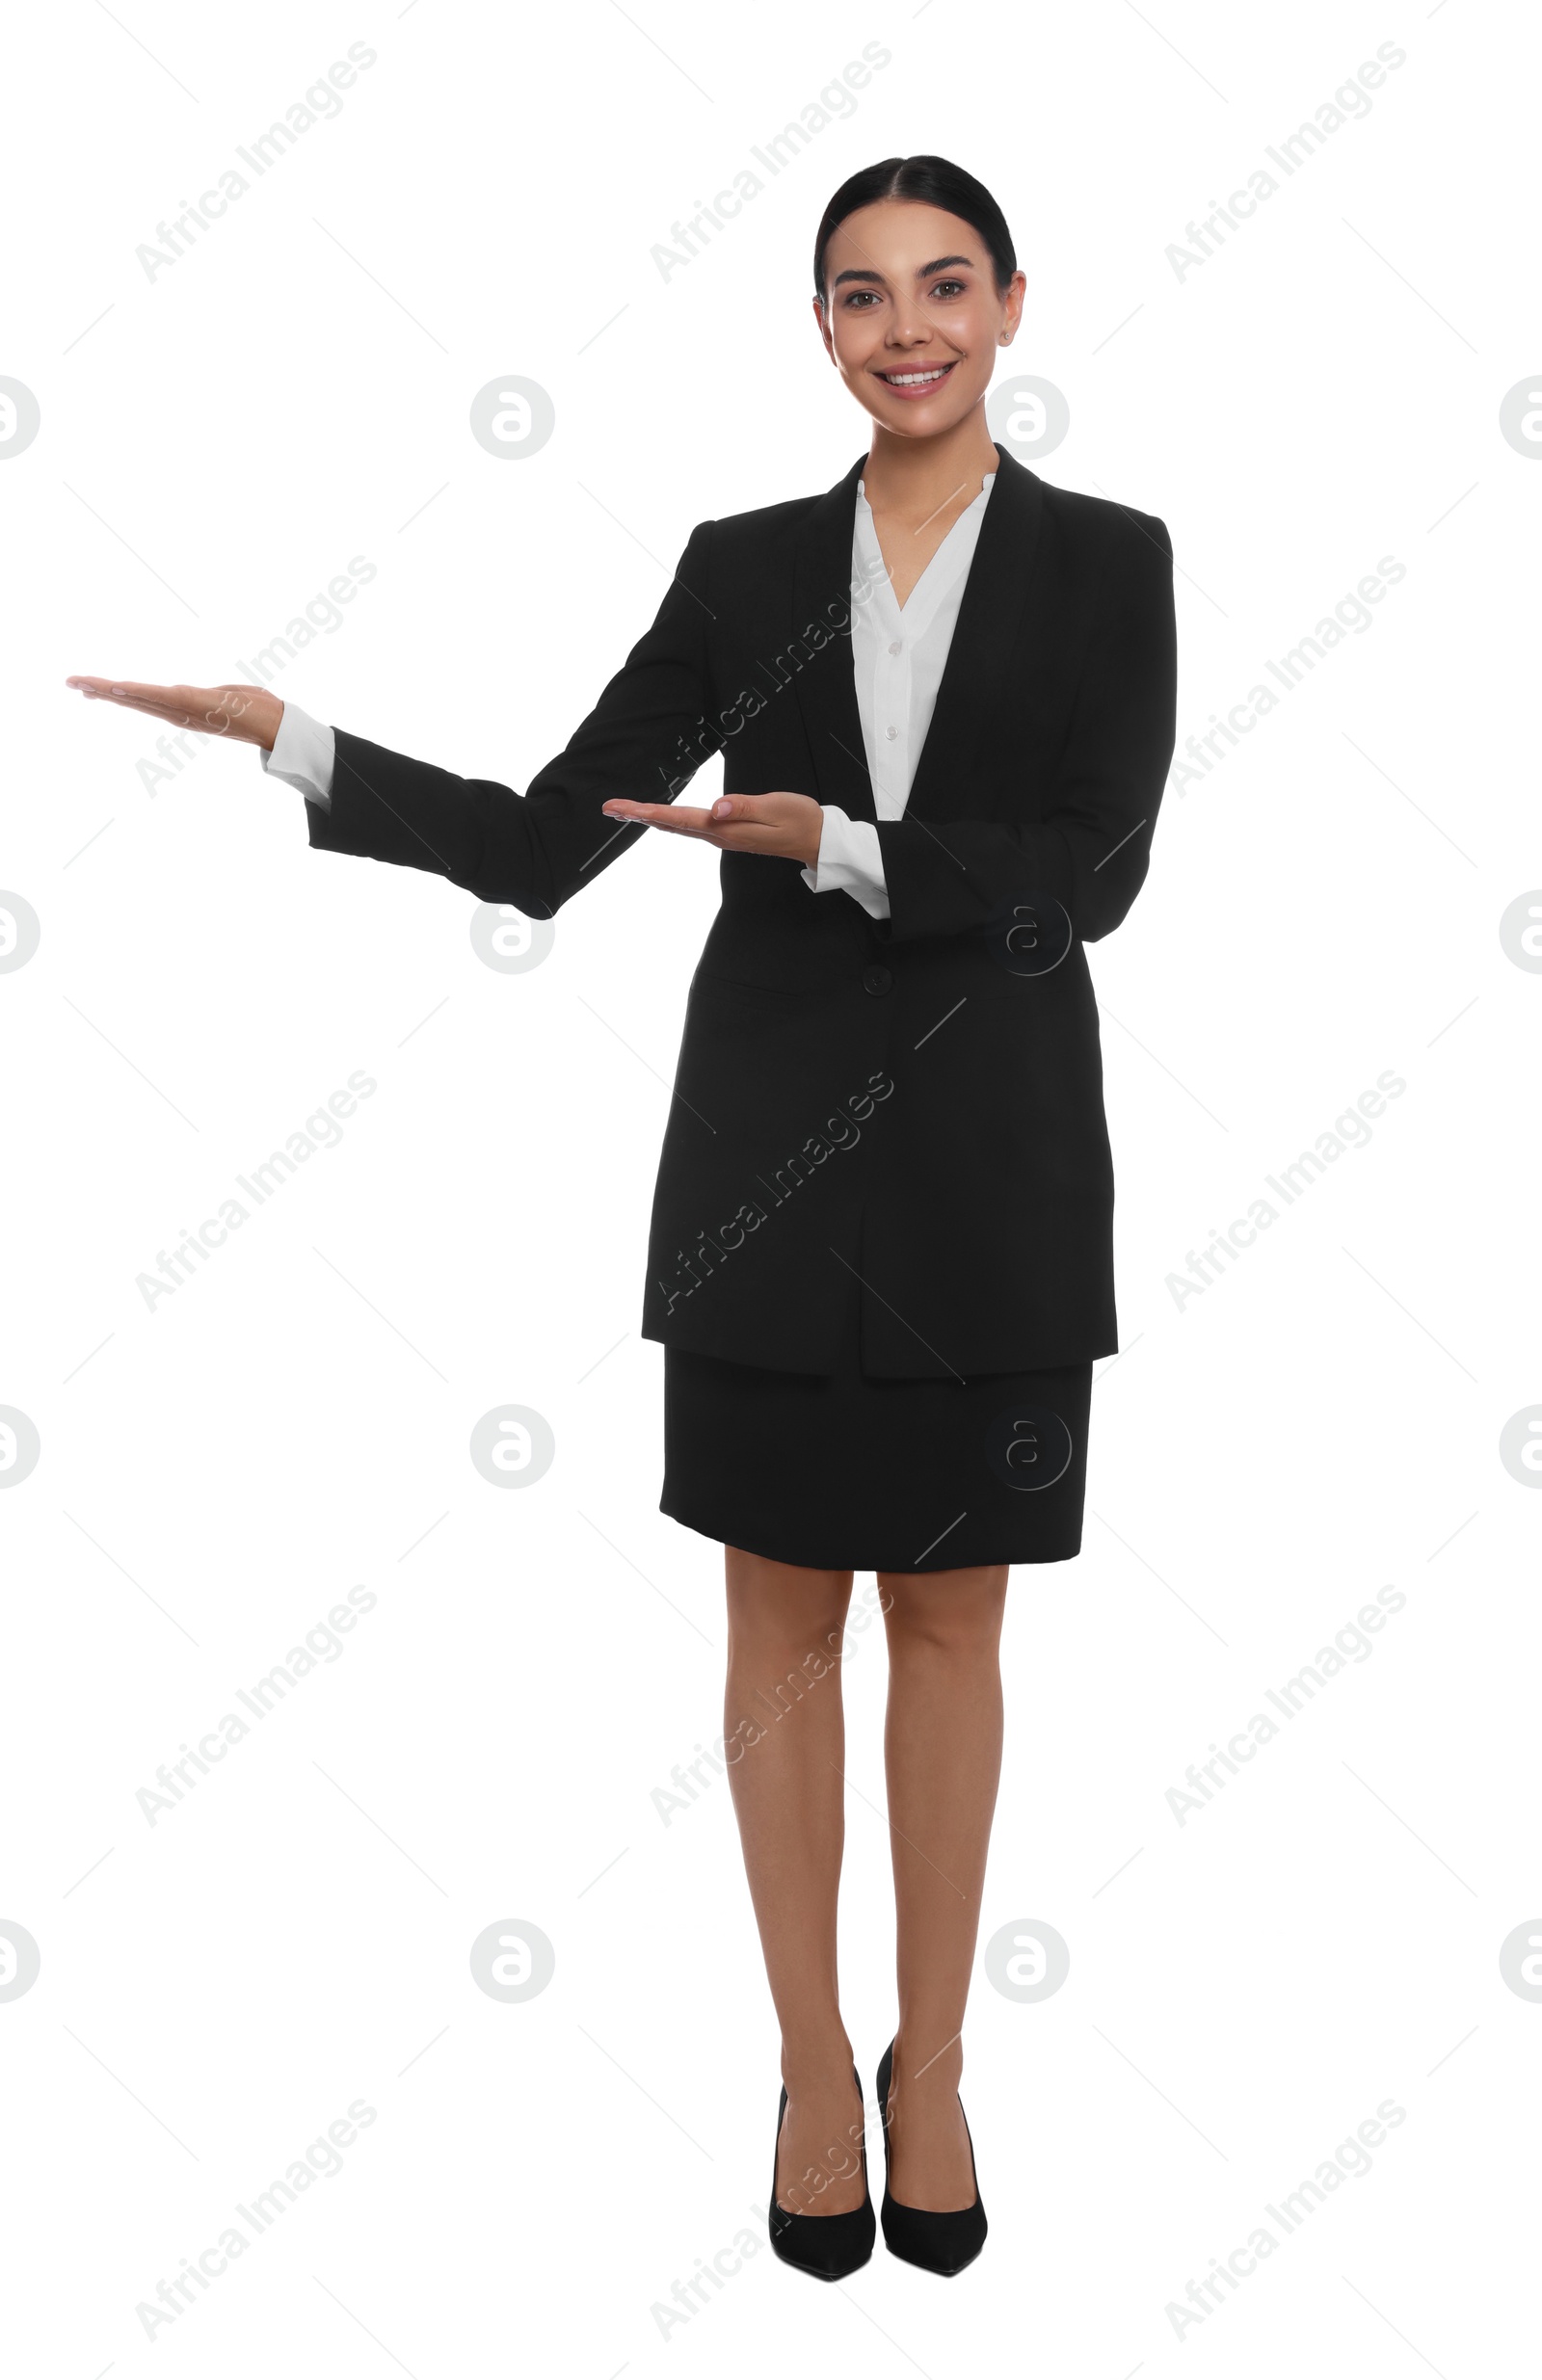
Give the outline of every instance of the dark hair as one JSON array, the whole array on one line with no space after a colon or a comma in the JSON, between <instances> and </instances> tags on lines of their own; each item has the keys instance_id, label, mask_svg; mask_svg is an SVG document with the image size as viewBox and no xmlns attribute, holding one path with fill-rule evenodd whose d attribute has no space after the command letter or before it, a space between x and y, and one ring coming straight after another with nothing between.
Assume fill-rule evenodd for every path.
<instances>
[{"instance_id":1,"label":"dark hair","mask_svg":"<svg viewBox=\"0 0 1542 2380\"><path fill-rule=\"evenodd\" d=\"M857 210L883 199L905 199L929 204L968 222L984 242L990 253L997 294L1003 294L1018 266L1011 235L1000 207L986 188L965 170L937 155L887 159L858 172L840 186L830 201L819 225L814 251L815 293L822 303L825 298L825 258L829 241L839 224Z\"/></svg>"}]
</instances>

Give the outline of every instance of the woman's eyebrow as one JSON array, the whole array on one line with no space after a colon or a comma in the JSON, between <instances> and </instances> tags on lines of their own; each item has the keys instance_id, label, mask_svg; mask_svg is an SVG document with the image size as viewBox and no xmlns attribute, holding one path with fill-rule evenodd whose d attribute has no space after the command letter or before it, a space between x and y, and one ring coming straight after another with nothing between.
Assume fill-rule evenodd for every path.
<instances>
[{"instance_id":1,"label":"woman's eyebrow","mask_svg":"<svg viewBox=\"0 0 1542 2380\"><path fill-rule=\"evenodd\" d=\"M972 268L974 260L966 255L958 254L939 258L917 268L915 277L917 280L927 278L945 268L960 265ZM849 269L836 276L832 286L837 286L844 282L855 281L882 283L885 278L875 271L861 269Z\"/></svg>"}]
</instances>

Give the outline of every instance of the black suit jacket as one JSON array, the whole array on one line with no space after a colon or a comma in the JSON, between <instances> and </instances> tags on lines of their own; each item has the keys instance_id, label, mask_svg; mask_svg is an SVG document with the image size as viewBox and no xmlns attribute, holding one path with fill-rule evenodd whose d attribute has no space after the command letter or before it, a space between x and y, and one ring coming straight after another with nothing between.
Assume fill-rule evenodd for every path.
<instances>
[{"instance_id":1,"label":"black suit jacket","mask_svg":"<svg viewBox=\"0 0 1542 2380\"><path fill-rule=\"evenodd\" d=\"M1077 1363L1115 1350L1112 1190L1097 1010L1083 946L1120 924L1141 886L1174 740L1175 648L1170 540L1160 519L1048 485L998 447L999 464L904 818L877 823L892 915L876 922L846 892L812 893L794 860L723 853L720 904L693 978L652 1210L643 1335L776 1369L830 1371L856 1297L865 1370L879 1376L939 1376ZM830 491L696 526L656 618L568 745L519 794L495 781L465 779L338 729L331 811L306 805L311 846L437 871L486 901L546 919L650 830L602 816L604 799L671 800L721 750L728 792L803 791L862 820L875 817L855 691L850 636L854 508L863 457Z\"/></svg>"}]
</instances>

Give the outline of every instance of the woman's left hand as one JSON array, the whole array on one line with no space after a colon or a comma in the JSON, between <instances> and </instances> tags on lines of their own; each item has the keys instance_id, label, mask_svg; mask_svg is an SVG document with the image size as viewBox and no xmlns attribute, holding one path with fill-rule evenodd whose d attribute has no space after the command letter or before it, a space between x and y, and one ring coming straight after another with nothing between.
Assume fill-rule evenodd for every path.
<instances>
[{"instance_id":1,"label":"woman's left hand","mask_svg":"<svg viewBox=\"0 0 1542 2380\"><path fill-rule=\"evenodd\" d=\"M601 805L605 815L699 839L724 850L760 853L794 859L811 867L817 862L822 828L822 807L811 797L784 790L761 794L719 797L709 810L616 799Z\"/></svg>"}]
</instances>

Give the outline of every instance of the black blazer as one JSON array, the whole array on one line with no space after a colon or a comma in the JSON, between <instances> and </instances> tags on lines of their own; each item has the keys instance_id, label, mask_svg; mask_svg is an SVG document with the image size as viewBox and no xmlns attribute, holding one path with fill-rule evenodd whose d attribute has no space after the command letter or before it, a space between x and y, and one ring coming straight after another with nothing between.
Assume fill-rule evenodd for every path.
<instances>
[{"instance_id":1,"label":"black blazer","mask_svg":"<svg viewBox=\"0 0 1542 2380\"><path fill-rule=\"evenodd\" d=\"M904 819L877 823L892 915L877 922L846 892L812 893L795 860L723 853L720 898L692 983L652 1210L643 1335L775 1369L833 1370L850 1298L859 1297L864 1369L880 1376L935 1376L1077 1363L1115 1350L1112 1190L1096 1004L1083 946L1118 926L1142 885L1176 728L1171 543L1160 519L1046 484L998 447L999 464ZM721 750L727 792L799 791L874 820L849 642L855 493L865 457L827 492L697 525L655 619L568 745L519 794L495 781L465 779L338 729L331 811L306 804L311 846L437 871L479 897L546 919L650 830L602 816L604 799L670 800Z\"/></svg>"}]
</instances>

